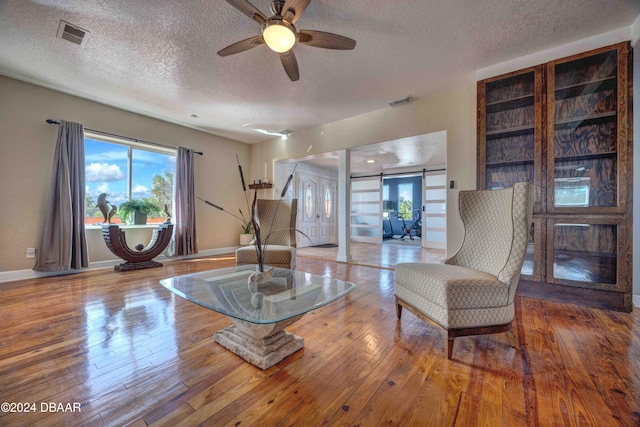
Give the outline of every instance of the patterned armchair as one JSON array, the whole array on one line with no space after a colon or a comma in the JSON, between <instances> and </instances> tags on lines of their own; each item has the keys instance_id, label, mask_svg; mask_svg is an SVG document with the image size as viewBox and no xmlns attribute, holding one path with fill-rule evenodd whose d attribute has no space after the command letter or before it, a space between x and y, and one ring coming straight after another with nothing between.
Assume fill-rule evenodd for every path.
<instances>
[{"instance_id":1,"label":"patterned armchair","mask_svg":"<svg viewBox=\"0 0 640 427\"><path fill-rule=\"evenodd\" d=\"M489 191L461 191L459 195L459 209L465 231L463 244L457 253L442 264L412 263L401 263L396 266L395 291L397 316L400 321L403 306L424 320L432 321L448 331L447 358L451 358L455 337L492 333L507 332L511 346L516 347L512 329L512 322L514 318L514 298L528 243L532 212L534 186L528 183L516 183L513 188Z\"/></svg>"},{"instance_id":2,"label":"patterned armchair","mask_svg":"<svg viewBox=\"0 0 640 427\"><path fill-rule=\"evenodd\" d=\"M257 209L260 225L263 248L264 265L290 269L295 269L296 263L296 234L297 198L290 201L280 200L257 199ZM236 249L236 265L258 264L254 244Z\"/></svg>"}]
</instances>

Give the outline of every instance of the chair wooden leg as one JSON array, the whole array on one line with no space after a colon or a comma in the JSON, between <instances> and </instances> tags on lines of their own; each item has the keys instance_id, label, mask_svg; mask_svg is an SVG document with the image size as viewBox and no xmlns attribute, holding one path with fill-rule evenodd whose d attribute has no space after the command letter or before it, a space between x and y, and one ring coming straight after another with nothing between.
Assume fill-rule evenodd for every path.
<instances>
[{"instance_id":1,"label":"chair wooden leg","mask_svg":"<svg viewBox=\"0 0 640 427\"><path fill-rule=\"evenodd\" d=\"M401 305L397 303L396 305L396 309L397 319L399 320L401 319L402 307Z\"/></svg>"},{"instance_id":2,"label":"chair wooden leg","mask_svg":"<svg viewBox=\"0 0 640 427\"><path fill-rule=\"evenodd\" d=\"M451 332L453 331L448 331L447 348L447 357L450 361L452 354L454 343L455 335Z\"/></svg>"}]
</instances>

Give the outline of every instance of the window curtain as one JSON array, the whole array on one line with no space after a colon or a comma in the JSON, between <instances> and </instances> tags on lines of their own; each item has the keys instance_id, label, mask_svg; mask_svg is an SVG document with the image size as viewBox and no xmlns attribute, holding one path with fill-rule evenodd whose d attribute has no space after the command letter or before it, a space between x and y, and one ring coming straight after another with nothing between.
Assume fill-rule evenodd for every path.
<instances>
[{"instance_id":1,"label":"window curtain","mask_svg":"<svg viewBox=\"0 0 640 427\"><path fill-rule=\"evenodd\" d=\"M183 147L178 147L176 162L176 169L174 187L175 200L174 215L175 220L174 231L174 247L171 255L188 255L197 253L196 232L195 196L194 161L194 151Z\"/></svg>"},{"instance_id":2,"label":"window curtain","mask_svg":"<svg viewBox=\"0 0 640 427\"><path fill-rule=\"evenodd\" d=\"M84 133L83 124L68 122L61 120L59 125L58 136L54 156L53 167L45 209L45 215L40 244L38 248L34 270L39 271L63 271L71 269L79 269L88 267L88 257L84 223L85 211L85 172Z\"/></svg>"}]
</instances>

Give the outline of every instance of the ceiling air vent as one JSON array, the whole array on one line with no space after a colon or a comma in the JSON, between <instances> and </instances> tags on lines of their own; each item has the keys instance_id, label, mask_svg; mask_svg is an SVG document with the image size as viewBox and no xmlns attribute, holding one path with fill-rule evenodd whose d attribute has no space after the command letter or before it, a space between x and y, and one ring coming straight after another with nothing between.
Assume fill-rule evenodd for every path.
<instances>
[{"instance_id":1,"label":"ceiling air vent","mask_svg":"<svg viewBox=\"0 0 640 427\"><path fill-rule=\"evenodd\" d=\"M407 97L393 101L389 102L388 105L392 107L395 107L413 102L414 100L415 99L411 96L407 96Z\"/></svg>"},{"instance_id":2,"label":"ceiling air vent","mask_svg":"<svg viewBox=\"0 0 640 427\"><path fill-rule=\"evenodd\" d=\"M85 44L87 39L89 35L88 31L62 20L61 19L57 35L57 37L68 41L81 46Z\"/></svg>"}]
</instances>

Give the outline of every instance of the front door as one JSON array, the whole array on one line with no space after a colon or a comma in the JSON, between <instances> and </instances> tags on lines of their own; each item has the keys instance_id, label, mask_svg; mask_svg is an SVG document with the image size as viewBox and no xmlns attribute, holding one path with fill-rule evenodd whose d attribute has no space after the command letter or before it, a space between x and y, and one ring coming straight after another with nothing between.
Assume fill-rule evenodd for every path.
<instances>
[{"instance_id":1,"label":"front door","mask_svg":"<svg viewBox=\"0 0 640 427\"><path fill-rule=\"evenodd\" d=\"M300 212L298 219L298 228L304 235L298 236L297 247L304 247L318 245L318 228L317 223L320 216L317 204L317 192L318 186L317 177L300 172L299 174L298 201Z\"/></svg>"},{"instance_id":2,"label":"front door","mask_svg":"<svg viewBox=\"0 0 640 427\"><path fill-rule=\"evenodd\" d=\"M319 233L318 238L318 244L333 244L337 242L336 225L336 197L337 181L333 179L323 178L319 178L319 190L318 197L320 201L319 205L319 216L317 225Z\"/></svg>"},{"instance_id":3,"label":"front door","mask_svg":"<svg viewBox=\"0 0 640 427\"><path fill-rule=\"evenodd\" d=\"M299 184L297 193L299 210L298 222L298 229L306 235L298 234L297 243L299 247L315 246L337 242L337 230L336 215L337 209L336 202L337 180L305 173L299 171Z\"/></svg>"}]
</instances>

